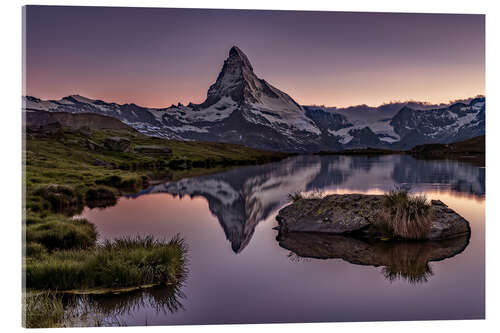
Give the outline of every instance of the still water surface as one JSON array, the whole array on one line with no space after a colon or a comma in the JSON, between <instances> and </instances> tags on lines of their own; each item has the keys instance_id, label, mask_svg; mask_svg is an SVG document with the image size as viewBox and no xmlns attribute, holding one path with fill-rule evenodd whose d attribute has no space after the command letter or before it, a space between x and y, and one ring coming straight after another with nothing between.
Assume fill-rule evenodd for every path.
<instances>
[{"instance_id":1,"label":"still water surface","mask_svg":"<svg viewBox=\"0 0 500 333\"><path fill-rule=\"evenodd\" d=\"M130 296L118 296L96 299L94 303L111 311L114 320L122 324L133 325L299 322L397 320L466 319L484 318L485 310L485 263L484 258L485 168L453 161L432 161L416 160L408 156L393 155L376 157L346 156L299 156L277 163L240 168L225 172L153 186L134 195L121 198L115 206L103 209L84 209L83 216L95 223L102 239L111 239L122 236L149 235L168 238L180 233L189 247L189 274L172 307L161 305L153 292L143 294L141 302L129 302ZM341 259L322 259L302 258L278 245L275 218L279 209L288 204L287 195L298 190L331 193L358 193L381 194L399 184L410 185L414 192L425 193L429 198L441 200L469 221L472 230L470 239L449 258L429 262L427 275L416 282L404 277L389 279L382 267L352 264ZM407 258L396 258L404 263Z\"/></svg>"}]
</instances>

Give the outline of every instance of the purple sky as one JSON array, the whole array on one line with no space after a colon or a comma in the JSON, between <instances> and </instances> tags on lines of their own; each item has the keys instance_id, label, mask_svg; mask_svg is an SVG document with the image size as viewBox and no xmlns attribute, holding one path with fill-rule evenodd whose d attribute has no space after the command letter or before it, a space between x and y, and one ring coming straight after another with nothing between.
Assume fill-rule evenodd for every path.
<instances>
[{"instance_id":1,"label":"purple sky","mask_svg":"<svg viewBox=\"0 0 500 333\"><path fill-rule=\"evenodd\" d=\"M485 58L484 15L410 14L278 11L87 7L28 6L26 10L26 33L27 81L25 94L45 99L57 99L72 94L121 103L132 102L142 106L161 107L175 103L202 102L210 85L214 82L231 46L238 45L248 56L257 75L289 94L299 103L338 106L361 104L377 105L389 101L412 99L433 102L446 102L453 99L484 94Z\"/></svg>"}]
</instances>

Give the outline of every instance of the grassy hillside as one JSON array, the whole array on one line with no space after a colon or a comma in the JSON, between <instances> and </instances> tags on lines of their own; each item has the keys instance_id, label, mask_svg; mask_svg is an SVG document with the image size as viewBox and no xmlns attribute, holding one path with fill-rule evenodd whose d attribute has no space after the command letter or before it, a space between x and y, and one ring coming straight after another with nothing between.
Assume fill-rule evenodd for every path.
<instances>
[{"instance_id":1,"label":"grassy hillside","mask_svg":"<svg viewBox=\"0 0 500 333\"><path fill-rule=\"evenodd\" d=\"M414 147L411 151L413 153L433 155L446 154L464 154L468 155L475 154L485 154L485 135L480 136L476 137L470 139L458 142L446 144L430 144L418 145Z\"/></svg>"},{"instance_id":2,"label":"grassy hillside","mask_svg":"<svg viewBox=\"0 0 500 333\"><path fill-rule=\"evenodd\" d=\"M415 146L409 153L418 158L440 159L442 158L458 160L484 166L485 164L485 135L458 142L446 144L427 144Z\"/></svg>"},{"instance_id":3,"label":"grassy hillside","mask_svg":"<svg viewBox=\"0 0 500 333\"><path fill-rule=\"evenodd\" d=\"M485 165L485 135L458 142L446 144L426 144L418 145L410 150L395 150L371 148L350 149L339 151L322 151L315 154L317 155L376 155L399 154L409 154L417 158L426 159L450 159L457 160L483 166Z\"/></svg>"},{"instance_id":4,"label":"grassy hillside","mask_svg":"<svg viewBox=\"0 0 500 333\"><path fill-rule=\"evenodd\" d=\"M38 136L28 136L26 142L26 209L37 212L49 209L56 211L66 210L71 214L70 206L77 207L83 205L86 197L91 201L111 198L112 194L117 195L121 192L133 192L145 186L153 180L167 180L213 172L232 166L263 163L279 160L289 155L281 153L261 151L233 144L173 141L145 136L136 132L115 130L96 130L88 132L66 129L58 135ZM131 140L129 152L117 152L104 147L105 138L117 136ZM166 147L171 150L171 154L153 154L134 152L134 146L147 146ZM48 185L60 185L59 188L48 189ZM52 193L65 190L67 195Z\"/></svg>"}]
</instances>

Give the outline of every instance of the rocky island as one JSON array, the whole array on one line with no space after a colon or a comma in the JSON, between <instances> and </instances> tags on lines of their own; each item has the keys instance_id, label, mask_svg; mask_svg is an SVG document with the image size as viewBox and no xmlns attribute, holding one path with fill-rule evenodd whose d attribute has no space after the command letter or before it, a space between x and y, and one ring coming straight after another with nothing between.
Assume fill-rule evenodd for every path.
<instances>
[{"instance_id":1,"label":"rocky island","mask_svg":"<svg viewBox=\"0 0 500 333\"><path fill-rule=\"evenodd\" d=\"M276 218L279 224L279 233L277 238L279 245L301 258L332 259L342 259L353 264L376 266L383 266L383 273L387 279L403 278L413 283L426 281L432 272L428 264L431 261L437 261L452 257L463 251L467 247L470 237L470 226L466 220L439 200L432 200L426 203L428 210L429 222L425 234L418 239L407 239L397 235L387 222L388 195L335 194L320 198L296 198L293 203L280 210ZM412 200L406 191L403 195ZM411 223L407 217L406 223Z\"/></svg>"},{"instance_id":2,"label":"rocky island","mask_svg":"<svg viewBox=\"0 0 500 333\"><path fill-rule=\"evenodd\" d=\"M281 234L292 232L309 232L335 234L349 235L361 238L393 238L389 230L383 227L384 195L344 194L333 194L320 199L310 199L304 198L297 200L290 205L280 210L276 218L279 224L279 229ZM439 200L431 200L430 204L432 212L430 230L424 240L441 240L457 236L467 235L470 231L469 223L462 217Z\"/></svg>"}]
</instances>

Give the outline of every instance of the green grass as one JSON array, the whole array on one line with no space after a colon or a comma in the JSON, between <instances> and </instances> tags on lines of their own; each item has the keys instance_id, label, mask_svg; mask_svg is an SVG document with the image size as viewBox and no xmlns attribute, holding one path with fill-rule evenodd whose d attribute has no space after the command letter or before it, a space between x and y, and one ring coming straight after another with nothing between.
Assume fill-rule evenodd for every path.
<instances>
[{"instance_id":1,"label":"green grass","mask_svg":"<svg viewBox=\"0 0 500 333\"><path fill-rule=\"evenodd\" d=\"M202 173L216 172L226 167L262 163L280 160L289 155L282 153L262 151L233 144L202 142L184 142L150 137L134 132L125 131L93 130L90 139L77 131L65 129L63 137L27 137L26 142L25 170L26 178L26 207L28 211L41 212L47 211L60 212L67 211L69 215L77 213L86 203L86 198L99 197L99 193L87 191L97 189L97 185L107 186L109 191L104 195L102 186L99 190L106 201L112 202L111 191L117 196L124 192L134 192L147 185L151 179L171 180ZM132 152L116 152L104 149L92 150L86 144L88 139L101 145L108 136L120 136L130 139L132 147L136 145L149 145L166 146L172 150L172 155L158 156ZM103 166L93 165L96 160L107 164ZM94 202L95 207L99 204Z\"/></svg>"},{"instance_id":2,"label":"green grass","mask_svg":"<svg viewBox=\"0 0 500 333\"><path fill-rule=\"evenodd\" d=\"M45 250L50 251L58 249L83 249L94 246L97 238L97 232L94 225L85 219L73 219L60 215L50 215L43 217L38 216L30 213L26 219L25 231L27 244L31 244L27 249L27 255L34 253L40 253L44 250L36 250L35 247L43 246Z\"/></svg>"},{"instance_id":3,"label":"green grass","mask_svg":"<svg viewBox=\"0 0 500 333\"><path fill-rule=\"evenodd\" d=\"M96 245L97 233L94 224L84 219L73 219L69 217L80 213L84 206L95 207L104 207L115 204L119 195L135 192L147 186L152 180L165 181L217 172L235 166L275 161L285 158L288 154L261 151L232 144L175 141L149 137L130 131L93 131L90 138L78 131L65 129L62 136L44 137L27 136L25 148L25 198L26 218L23 224L26 240L24 247L24 266L27 290L30 295L25 300L25 326L30 327L56 327L68 325L60 297L45 292L71 291L75 293L89 293L129 292L138 288L162 285L167 287L149 294L163 306L173 311L182 306L177 299L186 273L186 247L181 238L177 237L169 241L160 241L150 238L121 239ZM116 152L101 148L91 149L88 144L89 139L100 147L108 136L121 136L130 139L132 148L136 145L148 145L167 146L173 153L162 156L132 152ZM77 322L81 319L79 314L75 314Z\"/></svg>"},{"instance_id":4,"label":"green grass","mask_svg":"<svg viewBox=\"0 0 500 333\"><path fill-rule=\"evenodd\" d=\"M30 258L26 259L26 285L29 290L43 290L66 291L71 290L116 289L149 285L162 285L173 284L183 279L186 272L186 246L181 238L176 237L169 241L161 241L155 240L151 237L143 238L127 238L101 244L91 249L60 250L36 259Z\"/></svg>"},{"instance_id":5,"label":"green grass","mask_svg":"<svg viewBox=\"0 0 500 333\"><path fill-rule=\"evenodd\" d=\"M385 223L395 236L405 239L425 239L428 235L430 231L432 222L432 206L424 195L411 195L407 189L396 189L384 195L382 218Z\"/></svg>"}]
</instances>

